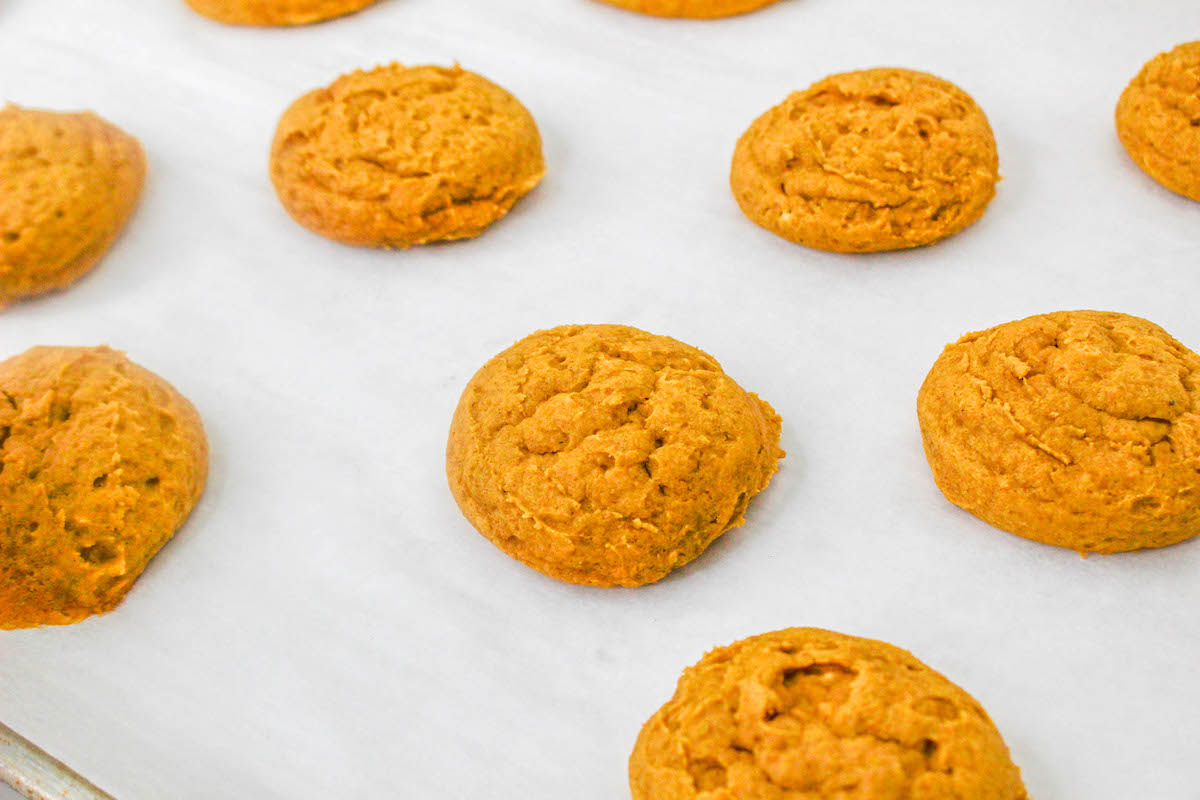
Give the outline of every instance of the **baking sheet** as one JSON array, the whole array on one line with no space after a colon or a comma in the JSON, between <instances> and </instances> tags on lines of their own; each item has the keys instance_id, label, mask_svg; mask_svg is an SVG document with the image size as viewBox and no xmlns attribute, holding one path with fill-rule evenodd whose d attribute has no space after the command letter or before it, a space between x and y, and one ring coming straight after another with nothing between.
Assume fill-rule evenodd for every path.
<instances>
[{"instance_id":1,"label":"baking sheet","mask_svg":"<svg viewBox=\"0 0 1200 800\"><path fill-rule=\"evenodd\" d=\"M1000 533L946 504L931 483L913 412L916 389L943 344L966 331L1057 308L1105 308L1143 315L1199 348L1200 205L1163 191L1127 161L1112 131L1115 98L1148 57L1200 32L1200 6L1180 0L1108 1L790 0L743 18L707 23L650 20L587 0L391 0L337 22L296 30L235 29L202 20L178 0L8 0L0 5L0 98L40 108L91 108L143 139L152 167L142 207L101 268L70 291L0 314L0 355L41 343L114 345L175 383L203 412L214 452L208 493L118 612L71 627L0 634L0 719L120 798L627 797L625 762L639 726L671 693L679 672L712 646L778 627L813 624L903 645L971 691L995 717L1036 799L1200 798L1199 541L1156 552L1087 559ZM637 590L596 590L555 583L506 558L463 522L442 475L445 433L459 392L479 364L531 330L569 322L623 322L703 347L782 413L787 460L742 526L667 581ZM352 68L390 61L463 64L510 88L535 114L545 139L548 177L508 218L474 242L388 253L342 247L305 232L283 214L265 177L266 151L278 115L298 95ZM745 221L726 188L732 143L757 114L829 72L883 64L923 68L962 84L990 114L1005 180L983 221L943 245L903 254L847 258L794 247Z\"/></svg>"}]
</instances>

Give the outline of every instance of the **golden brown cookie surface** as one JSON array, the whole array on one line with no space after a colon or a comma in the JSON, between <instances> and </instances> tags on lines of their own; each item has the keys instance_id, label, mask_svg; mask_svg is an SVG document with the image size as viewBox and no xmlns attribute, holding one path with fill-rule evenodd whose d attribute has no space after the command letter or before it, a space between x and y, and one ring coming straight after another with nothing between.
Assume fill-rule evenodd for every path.
<instances>
[{"instance_id":1,"label":"golden brown cookie surface","mask_svg":"<svg viewBox=\"0 0 1200 800\"><path fill-rule=\"evenodd\" d=\"M1109 553L1174 544L1200 532L1200 358L1154 324L1132 316L1110 312L1078 311L1044 314L968 335L947 346L929 373L918 395L918 416L926 452L937 484L948 500L997 527L1034 540L1087 552Z\"/></svg>"},{"instance_id":2,"label":"golden brown cookie surface","mask_svg":"<svg viewBox=\"0 0 1200 800\"><path fill-rule=\"evenodd\" d=\"M1188 198L1200 201L1200 41L1183 44L1150 60L1124 91L1116 109L1116 124L1119 137L1133 161L1163 186Z\"/></svg>"},{"instance_id":3,"label":"golden brown cookie surface","mask_svg":"<svg viewBox=\"0 0 1200 800\"><path fill-rule=\"evenodd\" d=\"M62 113L21 108L9 105L0 110L0 308L20 299L66 287L93 267L114 241L137 204L147 167L139 141L91 113Z\"/></svg>"},{"instance_id":4,"label":"golden brown cookie surface","mask_svg":"<svg viewBox=\"0 0 1200 800\"><path fill-rule=\"evenodd\" d=\"M886 643L815 629L793 628L752 637L712 651L682 674L674 696L642 728L628 765L633 800L780 800L784 798L836 798L840 800L895 800L902 798L977 800L1028 800L1020 776L1001 737L983 708L967 693L905 651Z\"/></svg>"},{"instance_id":5,"label":"golden brown cookie surface","mask_svg":"<svg viewBox=\"0 0 1200 800\"><path fill-rule=\"evenodd\" d=\"M601 0L601 2L638 12L655 16L706 19L732 16L752 11L773 4L779 0Z\"/></svg>"},{"instance_id":6,"label":"golden brown cookie surface","mask_svg":"<svg viewBox=\"0 0 1200 800\"><path fill-rule=\"evenodd\" d=\"M201 14L217 21L228 24L256 26L277 26L300 25L318 22L353 13L379 0L187 0L188 5Z\"/></svg>"},{"instance_id":7,"label":"golden brown cookie surface","mask_svg":"<svg viewBox=\"0 0 1200 800\"><path fill-rule=\"evenodd\" d=\"M544 170L540 136L531 114L510 93L481 77L460 68L387 66L342 76L329 87L304 95L282 116L271 152L271 177L284 208L298 223L328 238L356 245L402 248L418 244L476 236L501 217L541 180Z\"/></svg>"},{"instance_id":8,"label":"golden brown cookie surface","mask_svg":"<svg viewBox=\"0 0 1200 800\"><path fill-rule=\"evenodd\" d=\"M36 347L0 364L0 629L72 623L116 607L152 557L183 523L203 491L207 470L207 444L201 421L191 404L162 379L107 348Z\"/></svg>"},{"instance_id":9,"label":"golden brown cookie surface","mask_svg":"<svg viewBox=\"0 0 1200 800\"><path fill-rule=\"evenodd\" d=\"M970 96L953 84L931 75L906 69L879 68L831 76L792 96L757 119L736 144L731 171L731 188L741 209L750 220L786 239L815 248L846 253L883 251L926 245L957 233L979 218L994 195L999 171L994 138L986 116Z\"/></svg>"},{"instance_id":10,"label":"golden brown cookie surface","mask_svg":"<svg viewBox=\"0 0 1200 800\"><path fill-rule=\"evenodd\" d=\"M447 450L447 475L454 496L467 519L502 551L545 574L568 582L600 586L635 586L655 581L695 558L723 532L742 523L749 500L766 486L784 452L779 449L780 420L769 405L741 389L708 354L677 341L623 325L563 326L529 335L488 362L470 381L454 414Z\"/></svg>"}]
</instances>

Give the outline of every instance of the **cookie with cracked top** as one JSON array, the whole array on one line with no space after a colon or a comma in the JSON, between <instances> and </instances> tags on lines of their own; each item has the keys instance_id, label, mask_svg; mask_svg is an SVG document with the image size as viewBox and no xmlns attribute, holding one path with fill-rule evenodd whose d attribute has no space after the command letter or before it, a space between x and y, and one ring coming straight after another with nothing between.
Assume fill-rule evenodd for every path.
<instances>
[{"instance_id":1,"label":"cookie with cracked top","mask_svg":"<svg viewBox=\"0 0 1200 800\"><path fill-rule=\"evenodd\" d=\"M11 303L67 287L92 269L114 242L131 215L140 196L146 172L146 160L139 141L91 112L69 113L22 108L9 105L0 110L0 309Z\"/></svg>"},{"instance_id":2,"label":"cookie with cracked top","mask_svg":"<svg viewBox=\"0 0 1200 800\"><path fill-rule=\"evenodd\" d=\"M701 19L723 18L750 12L778 2L778 0L600 0L605 3L652 16Z\"/></svg>"},{"instance_id":3,"label":"cookie with cracked top","mask_svg":"<svg viewBox=\"0 0 1200 800\"><path fill-rule=\"evenodd\" d=\"M281 118L271 151L270 172L277 194L287 212L300 224L330 239L354 245L394 248L477 236L506 213L542 179L545 169L539 132L529 111L506 90L463 68L391 65L344 75L327 88L310 92L295 102Z\"/></svg>"},{"instance_id":4,"label":"cookie with cracked top","mask_svg":"<svg viewBox=\"0 0 1200 800\"><path fill-rule=\"evenodd\" d=\"M1163 186L1190 199L1200 201L1200 41L1182 44L1150 60L1122 93L1116 111L1116 126L1119 137L1130 157L1140 168Z\"/></svg>"},{"instance_id":5,"label":"cookie with cracked top","mask_svg":"<svg viewBox=\"0 0 1200 800\"><path fill-rule=\"evenodd\" d=\"M542 573L567 582L597 586L636 586L656 581L697 557L717 536L742 523L748 503L768 484L780 458L780 419L767 403L740 388L708 354L675 340L619 325L576 325L535 332L490 360L469 382L455 412L449 433L446 466L450 488L462 512L481 534L506 553Z\"/></svg>"},{"instance_id":6,"label":"cookie with cracked top","mask_svg":"<svg viewBox=\"0 0 1200 800\"><path fill-rule=\"evenodd\" d=\"M258 26L289 26L315 23L357 12L379 0L187 0L188 5L197 12L218 22L235 25Z\"/></svg>"},{"instance_id":7,"label":"cookie with cracked top","mask_svg":"<svg viewBox=\"0 0 1200 800\"><path fill-rule=\"evenodd\" d=\"M999 732L982 707L962 689L902 649L883 642L813 628L792 628L751 637L711 651L682 674L673 697L642 727L628 765L633 800L721 800L796 797L848 800L892 800L896 798L955 798L959 800L1029 800L1020 775Z\"/></svg>"},{"instance_id":8,"label":"cookie with cracked top","mask_svg":"<svg viewBox=\"0 0 1200 800\"><path fill-rule=\"evenodd\" d=\"M944 348L918 393L917 410L925 451L936 482L947 499L994 526L1032 540L1086 552L1109 553L1170 545L1200 534L1200 358L1153 323L1115 312L1073 311L1039 315L966 335Z\"/></svg>"},{"instance_id":9,"label":"cookie with cracked top","mask_svg":"<svg viewBox=\"0 0 1200 800\"><path fill-rule=\"evenodd\" d=\"M998 158L993 134L985 114L970 96L954 84L925 73L899 68L879 68L833 75L795 94L757 119L738 141L732 161L731 188L739 206L750 220L786 239L819 249L850 254L901 249L931 244L959 232L977 220L993 198L998 177Z\"/></svg>"},{"instance_id":10,"label":"cookie with cracked top","mask_svg":"<svg viewBox=\"0 0 1200 800\"><path fill-rule=\"evenodd\" d=\"M116 608L154 555L185 521L203 490L207 472L207 443L200 417L188 401L161 378L106 347L36 347L0 363L0 629L67 624Z\"/></svg>"}]
</instances>

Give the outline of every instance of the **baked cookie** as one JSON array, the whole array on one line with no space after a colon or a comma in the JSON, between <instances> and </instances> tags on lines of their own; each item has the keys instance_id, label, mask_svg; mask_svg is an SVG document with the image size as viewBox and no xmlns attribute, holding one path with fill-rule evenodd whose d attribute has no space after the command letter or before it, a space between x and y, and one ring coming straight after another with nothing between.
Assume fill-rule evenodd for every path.
<instances>
[{"instance_id":1,"label":"baked cookie","mask_svg":"<svg viewBox=\"0 0 1200 800\"><path fill-rule=\"evenodd\" d=\"M14 301L66 287L93 267L117 237L135 207L143 185L146 168L145 156L137 140L92 113L64 113L27 109L9 105L0 110L0 309Z\"/></svg>"},{"instance_id":2,"label":"baked cookie","mask_svg":"<svg viewBox=\"0 0 1200 800\"><path fill-rule=\"evenodd\" d=\"M116 607L152 557L184 522L203 490L207 471L207 444L201 421L191 404L162 379L107 348L37 347L0 363L0 629L72 623Z\"/></svg>"},{"instance_id":3,"label":"baked cookie","mask_svg":"<svg viewBox=\"0 0 1200 800\"><path fill-rule=\"evenodd\" d=\"M741 389L709 355L676 340L617 325L563 326L529 335L488 362L467 385L454 415L447 450L447 473L451 490L466 518L497 547L536 570L563 581L596 586L635 586L653 582L693 559L726 530L741 524L749 500L766 486L784 452L779 448L780 419L768 404Z\"/></svg>"},{"instance_id":4,"label":"baked cookie","mask_svg":"<svg viewBox=\"0 0 1200 800\"><path fill-rule=\"evenodd\" d=\"M277 193L286 210L297 222L325 237L351 244L392 248L478 236L538 183L545 171L539 133L531 115L516 98L497 85L461 68L407 67L395 64L341 77L329 87L305 94L283 114L272 146L270 171Z\"/></svg>"},{"instance_id":5,"label":"baked cookie","mask_svg":"<svg viewBox=\"0 0 1200 800\"><path fill-rule=\"evenodd\" d=\"M300 25L318 22L353 13L377 2L377 0L187 0L188 5L202 15L226 24L255 26L279 26Z\"/></svg>"},{"instance_id":6,"label":"baked cookie","mask_svg":"<svg viewBox=\"0 0 1200 800\"><path fill-rule=\"evenodd\" d=\"M1120 140L1135 163L1163 186L1188 198L1200 201L1200 40L1181 45L1150 60L1122 93L1116 109L1116 126Z\"/></svg>"},{"instance_id":7,"label":"baked cookie","mask_svg":"<svg viewBox=\"0 0 1200 800\"><path fill-rule=\"evenodd\" d=\"M818 249L848 253L885 251L931 244L959 232L980 217L995 194L999 161L989 121L974 100L958 87L935 76L906 69L879 68L831 76L798 93L758 118L738 141L732 162L731 187L739 206L750 220L786 239Z\"/></svg>"},{"instance_id":8,"label":"baked cookie","mask_svg":"<svg viewBox=\"0 0 1200 800\"><path fill-rule=\"evenodd\" d=\"M786 798L827 798L841 800L949 800L1029 800L1019 773L1003 740L983 708L963 690L903 650L886 643L810 628L793 628L752 637L712 651L681 675L675 694L642 728L628 765L633 800L772 800Z\"/></svg>"},{"instance_id":9,"label":"baked cookie","mask_svg":"<svg viewBox=\"0 0 1200 800\"><path fill-rule=\"evenodd\" d=\"M1078 311L1040 315L967 335L945 348L919 390L917 411L925 449L936 483L948 500L995 526L1033 540L1086 552L1109 553L1169 545L1200 534L1200 358L1157 326L1140 318L1112 312Z\"/></svg>"},{"instance_id":10,"label":"baked cookie","mask_svg":"<svg viewBox=\"0 0 1200 800\"><path fill-rule=\"evenodd\" d=\"M654 16L705 19L733 16L759 9L779 1L777 0L600 0L608 4Z\"/></svg>"}]
</instances>

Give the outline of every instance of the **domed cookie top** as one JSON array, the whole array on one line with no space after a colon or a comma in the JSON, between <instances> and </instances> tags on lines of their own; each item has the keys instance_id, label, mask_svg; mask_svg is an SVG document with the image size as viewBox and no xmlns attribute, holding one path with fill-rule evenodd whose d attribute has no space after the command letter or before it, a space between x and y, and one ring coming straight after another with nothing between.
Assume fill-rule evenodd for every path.
<instances>
[{"instance_id":1,"label":"domed cookie top","mask_svg":"<svg viewBox=\"0 0 1200 800\"><path fill-rule=\"evenodd\" d=\"M967 693L905 651L886 643L815 629L794 628L752 637L710 652L681 676L674 696L642 728L628 765L633 800L731 800L794 797L852 800L893 800L897 798L955 798L959 800L1029 800L1017 769L988 715Z\"/></svg>"},{"instance_id":2,"label":"domed cookie top","mask_svg":"<svg viewBox=\"0 0 1200 800\"><path fill-rule=\"evenodd\" d=\"M10 105L0 109L0 308L18 300L65 287L92 268L115 240L138 202L146 170L145 156L137 140L91 113L62 113L21 108Z\"/></svg>"},{"instance_id":3,"label":"domed cookie top","mask_svg":"<svg viewBox=\"0 0 1200 800\"><path fill-rule=\"evenodd\" d=\"M376 0L187 0L188 4L197 12L214 20L228 24L258 26L276 26L299 25L318 22L352 13L378 1Z\"/></svg>"},{"instance_id":4,"label":"domed cookie top","mask_svg":"<svg viewBox=\"0 0 1200 800\"><path fill-rule=\"evenodd\" d=\"M107 348L37 347L0 363L0 629L72 623L116 607L152 557L186 519L203 490L207 471L207 445L201 421L191 404L162 379Z\"/></svg>"},{"instance_id":5,"label":"domed cookie top","mask_svg":"<svg viewBox=\"0 0 1200 800\"><path fill-rule=\"evenodd\" d=\"M283 206L297 222L326 237L351 244L401 248L417 244L477 236L539 182L544 172L540 135L529 112L507 90L460 68L390 66L343 76L328 87L303 96L282 116L271 151L271 176Z\"/></svg>"},{"instance_id":6,"label":"domed cookie top","mask_svg":"<svg viewBox=\"0 0 1200 800\"><path fill-rule=\"evenodd\" d=\"M646 14L664 17L679 17L700 19L726 17L753 11L779 1L777 0L600 0L609 4Z\"/></svg>"},{"instance_id":7,"label":"domed cookie top","mask_svg":"<svg viewBox=\"0 0 1200 800\"><path fill-rule=\"evenodd\" d=\"M1116 108L1116 124L1119 137L1133 161L1160 184L1193 200L1200 200L1200 41L1183 44L1150 60L1124 91Z\"/></svg>"},{"instance_id":8,"label":"domed cookie top","mask_svg":"<svg viewBox=\"0 0 1200 800\"><path fill-rule=\"evenodd\" d=\"M1151 322L1115 312L1074 311L1040 315L967 335L944 349L919 390L917 411L925 448L937 485L949 500L995 526L1030 539L1086 552L1110 553L1173 544L1200 532L1200 358Z\"/></svg>"},{"instance_id":9,"label":"domed cookie top","mask_svg":"<svg viewBox=\"0 0 1200 800\"><path fill-rule=\"evenodd\" d=\"M737 202L749 219L786 239L815 248L846 253L891 250L930 244L960 231L979 218L994 195L999 172L996 145L986 117L973 99L955 85L931 75L904 69L880 68L831 76L792 96L757 119L738 141L732 162L731 186Z\"/></svg>"},{"instance_id":10,"label":"domed cookie top","mask_svg":"<svg viewBox=\"0 0 1200 800\"><path fill-rule=\"evenodd\" d=\"M451 489L466 518L489 540L510 555L545 574L568 582L601 586L635 586L655 581L695 558L721 533L741 523L749 500L766 486L784 452L779 449L780 419L766 403L741 389L709 355L675 340L621 325L563 326L529 335L487 363L470 381L454 414L447 450L447 473Z\"/></svg>"}]
</instances>

